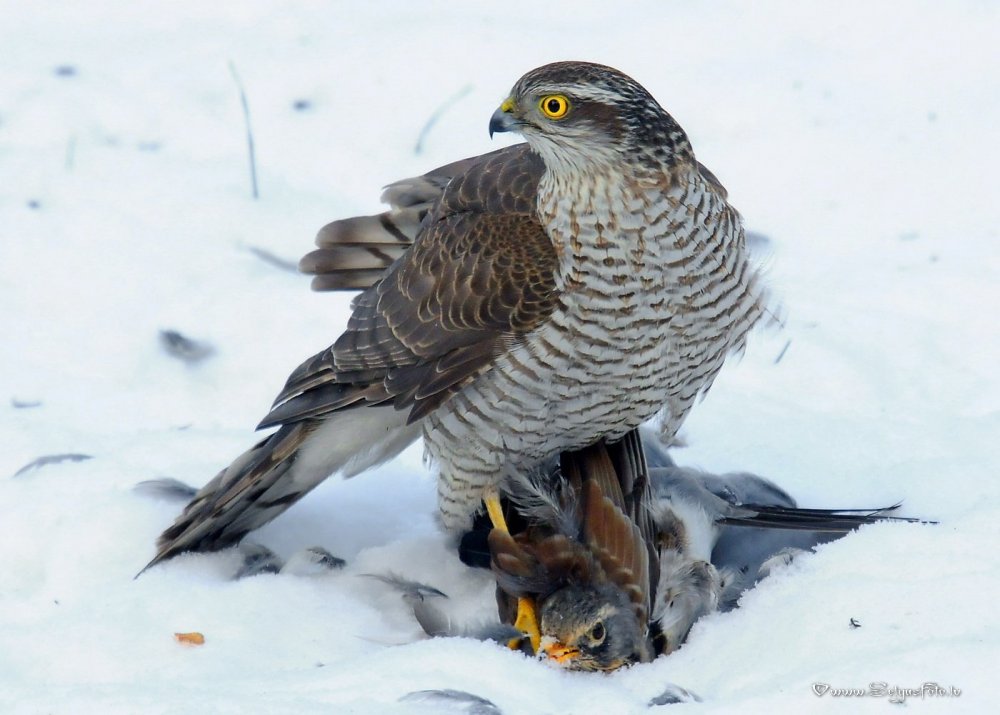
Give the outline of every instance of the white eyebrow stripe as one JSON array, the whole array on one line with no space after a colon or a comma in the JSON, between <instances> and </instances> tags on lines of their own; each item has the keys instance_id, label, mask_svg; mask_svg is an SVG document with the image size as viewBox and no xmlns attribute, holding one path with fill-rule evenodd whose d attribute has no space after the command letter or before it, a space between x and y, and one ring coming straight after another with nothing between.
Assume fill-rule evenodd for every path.
<instances>
[{"instance_id":1,"label":"white eyebrow stripe","mask_svg":"<svg viewBox=\"0 0 1000 715\"><path fill-rule=\"evenodd\" d=\"M566 94L579 99L588 100L606 104L612 104L621 101L620 94L590 85L586 86L580 85L539 85L531 89L540 95L553 94Z\"/></svg>"}]
</instances>

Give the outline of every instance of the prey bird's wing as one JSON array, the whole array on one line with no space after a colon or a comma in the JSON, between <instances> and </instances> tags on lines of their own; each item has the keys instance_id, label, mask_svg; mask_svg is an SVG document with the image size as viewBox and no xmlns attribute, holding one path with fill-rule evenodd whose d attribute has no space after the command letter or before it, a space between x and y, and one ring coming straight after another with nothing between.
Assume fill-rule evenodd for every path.
<instances>
[{"instance_id":1,"label":"prey bird's wing","mask_svg":"<svg viewBox=\"0 0 1000 715\"><path fill-rule=\"evenodd\" d=\"M625 439L610 445L601 442L583 449L561 454L561 466L565 475L572 482L579 480L583 493L583 514L582 537L609 580L621 589L629 597L640 623L647 623L651 606L650 583L651 553L649 540L632 515L642 510L640 502L645 498L646 475L641 443L634 429Z\"/></svg>"}]
</instances>

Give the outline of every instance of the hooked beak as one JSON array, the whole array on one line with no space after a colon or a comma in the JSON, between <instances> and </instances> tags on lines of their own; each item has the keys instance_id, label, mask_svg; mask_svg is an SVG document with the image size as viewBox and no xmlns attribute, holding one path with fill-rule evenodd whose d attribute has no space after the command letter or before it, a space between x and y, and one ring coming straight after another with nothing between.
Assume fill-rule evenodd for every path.
<instances>
[{"instance_id":1,"label":"hooked beak","mask_svg":"<svg viewBox=\"0 0 1000 715\"><path fill-rule=\"evenodd\" d=\"M492 115L489 125L489 133L492 140L494 133L514 131L515 128L519 123L512 114L516 109L516 105L512 98L507 98Z\"/></svg>"}]
</instances>

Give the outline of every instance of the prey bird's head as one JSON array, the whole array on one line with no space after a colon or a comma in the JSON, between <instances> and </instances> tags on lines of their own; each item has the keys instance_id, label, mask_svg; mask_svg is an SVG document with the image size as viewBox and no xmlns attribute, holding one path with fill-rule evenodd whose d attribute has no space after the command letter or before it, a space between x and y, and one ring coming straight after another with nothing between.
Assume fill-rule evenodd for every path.
<instances>
[{"instance_id":1,"label":"prey bird's head","mask_svg":"<svg viewBox=\"0 0 1000 715\"><path fill-rule=\"evenodd\" d=\"M540 653L569 670L612 671L625 665L649 660L648 646L645 624L640 624L628 597L618 588L610 584L567 585L540 601L539 626L542 635Z\"/></svg>"},{"instance_id":2,"label":"prey bird's head","mask_svg":"<svg viewBox=\"0 0 1000 715\"><path fill-rule=\"evenodd\" d=\"M639 83L614 68L584 62L558 62L534 69L517 81L508 97L493 114L489 127L491 135L496 132L519 132L551 168L554 163L566 162L576 165L592 160L620 161L622 156L666 165L691 155L690 145L683 131Z\"/></svg>"}]
</instances>

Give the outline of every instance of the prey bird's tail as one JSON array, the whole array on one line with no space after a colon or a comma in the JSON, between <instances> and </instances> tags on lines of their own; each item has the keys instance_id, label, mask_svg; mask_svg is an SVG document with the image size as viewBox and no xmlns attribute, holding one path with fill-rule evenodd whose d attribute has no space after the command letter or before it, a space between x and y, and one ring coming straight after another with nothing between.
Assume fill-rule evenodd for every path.
<instances>
[{"instance_id":1,"label":"prey bird's tail","mask_svg":"<svg viewBox=\"0 0 1000 715\"><path fill-rule=\"evenodd\" d=\"M912 523L936 523L916 518L894 516L890 513L900 508L901 504L896 504L888 507L871 509L817 509L764 505L742 504L731 513L717 520L721 525L836 533L844 534L866 524L871 524L886 521Z\"/></svg>"},{"instance_id":2,"label":"prey bird's tail","mask_svg":"<svg viewBox=\"0 0 1000 715\"><path fill-rule=\"evenodd\" d=\"M419 436L420 423L406 425L406 413L389 406L371 406L336 412L319 419L304 420L284 425L243 454L200 489L175 522L159 536L157 554L143 570L185 551L213 551L235 545L251 531L268 523L334 472L351 476L392 458Z\"/></svg>"}]
</instances>

